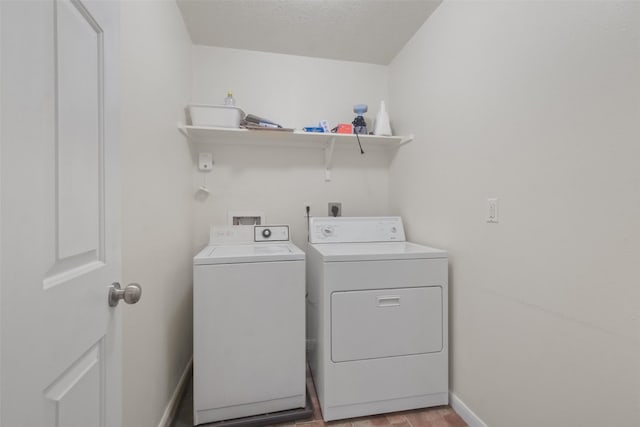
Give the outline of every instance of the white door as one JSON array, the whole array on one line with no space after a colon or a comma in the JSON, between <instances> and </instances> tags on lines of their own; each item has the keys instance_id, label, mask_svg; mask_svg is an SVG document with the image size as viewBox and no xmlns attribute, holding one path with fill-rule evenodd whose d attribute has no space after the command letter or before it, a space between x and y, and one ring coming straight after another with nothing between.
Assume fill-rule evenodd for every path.
<instances>
[{"instance_id":1,"label":"white door","mask_svg":"<svg viewBox=\"0 0 640 427\"><path fill-rule=\"evenodd\" d=\"M108 287L120 277L120 218L118 168L118 57L119 7L115 1L44 0L32 1L0 0L1 86L0 109L0 239L0 326L1 330L0 365L1 390L0 427L115 427L121 425L120 307L108 307Z\"/></svg>"}]
</instances>

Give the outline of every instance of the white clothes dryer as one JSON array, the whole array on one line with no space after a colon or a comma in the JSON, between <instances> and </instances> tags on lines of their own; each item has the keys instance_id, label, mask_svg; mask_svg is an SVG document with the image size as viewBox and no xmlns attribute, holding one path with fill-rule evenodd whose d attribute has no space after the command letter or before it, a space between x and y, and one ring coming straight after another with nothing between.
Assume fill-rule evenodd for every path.
<instances>
[{"instance_id":1,"label":"white clothes dryer","mask_svg":"<svg viewBox=\"0 0 640 427\"><path fill-rule=\"evenodd\" d=\"M448 260L446 251L406 242L401 217L355 217L317 218L310 219L310 242L307 253L307 337L310 342L310 364L323 416L325 421L448 404Z\"/></svg>"},{"instance_id":2,"label":"white clothes dryer","mask_svg":"<svg viewBox=\"0 0 640 427\"><path fill-rule=\"evenodd\" d=\"M289 241L289 226L212 227L209 245L194 257L194 425L305 407L306 387L305 370L305 254Z\"/></svg>"}]
</instances>

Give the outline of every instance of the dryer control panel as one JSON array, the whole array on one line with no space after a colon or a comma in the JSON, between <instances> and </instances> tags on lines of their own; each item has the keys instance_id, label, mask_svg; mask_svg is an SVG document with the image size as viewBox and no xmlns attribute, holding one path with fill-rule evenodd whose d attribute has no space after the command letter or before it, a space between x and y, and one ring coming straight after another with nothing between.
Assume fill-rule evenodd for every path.
<instances>
[{"instance_id":1,"label":"dryer control panel","mask_svg":"<svg viewBox=\"0 0 640 427\"><path fill-rule=\"evenodd\" d=\"M310 243L337 243L384 242L405 241L405 234L401 217L311 217L310 222L309 229Z\"/></svg>"}]
</instances>

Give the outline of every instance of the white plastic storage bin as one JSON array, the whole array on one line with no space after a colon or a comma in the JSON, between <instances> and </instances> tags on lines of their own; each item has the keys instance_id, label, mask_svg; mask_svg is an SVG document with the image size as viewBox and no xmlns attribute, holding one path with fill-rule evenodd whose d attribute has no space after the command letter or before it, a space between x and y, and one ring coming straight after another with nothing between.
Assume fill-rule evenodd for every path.
<instances>
[{"instance_id":1,"label":"white plastic storage bin","mask_svg":"<svg viewBox=\"0 0 640 427\"><path fill-rule=\"evenodd\" d=\"M191 120L193 126L221 127L238 128L245 115L244 111L240 107L221 105L189 105L188 109Z\"/></svg>"}]
</instances>

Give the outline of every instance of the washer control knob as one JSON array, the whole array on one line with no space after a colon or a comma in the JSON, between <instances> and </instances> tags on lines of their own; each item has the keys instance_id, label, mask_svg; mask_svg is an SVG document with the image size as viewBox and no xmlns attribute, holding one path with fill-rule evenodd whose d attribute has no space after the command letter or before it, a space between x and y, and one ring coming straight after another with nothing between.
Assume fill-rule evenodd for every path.
<instances>
[{"instance_id":1,"label":"washer control knob","mask_svg":"<svg viewBox=\"0 0 640 427\"><path fill-rule=\"evenodd\" d=\"M397 227L393 226L391 228L391 232L394 233L398 232L397 231Z\"/></svg>"},{"instance_id":2,"label":"washer control knob","mask_svg":"<svg viewBox=\"0 0 640 427\"><path fill-rule=\"evenodd\" d=\"M262 231L262 235L264 238L268 238L270 237L272 233L270 229L266 228Z\"/></svg>"},{"instance_id":3,"label":"washer control knob","mask_svg":"<svg viewBox=\"0 0 640 427\"><path fill-rule=\"evenodd\" d=\"M324 236L329 236L333 235L334 229L332 226L328 225L326 226L324 226L321 231Z\"/></svg>"}]
</instances>

